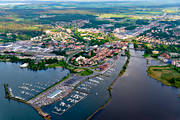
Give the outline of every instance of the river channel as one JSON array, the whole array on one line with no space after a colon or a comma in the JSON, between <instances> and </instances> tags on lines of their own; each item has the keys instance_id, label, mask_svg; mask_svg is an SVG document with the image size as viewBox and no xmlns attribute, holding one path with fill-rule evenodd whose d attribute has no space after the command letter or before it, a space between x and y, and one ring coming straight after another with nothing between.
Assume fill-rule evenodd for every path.
<instances>
[{"instance_id":1,"label":"river channel","mask_svg":"<svg viewBox=\"0 0 180 120\"><path fill-rule=\"evenodd\" d=\"M130 62L124 75L117 81L113 87L112 92L112 99L110 103L100 112L93 117L94 120L180 120L180 100L177 96L180 92L179 90L175 88L162 85L161 83L149 77L146 72L147 68L147 60L142 57L143 53L138 51L131 50L131 55L134 57L131 57ZM153 65L162 64L153 60L150 64Z\"/></svg>"},{"instance_id":2,"label":"river channel","mask_svg":"<svg viewBox=\"0 0 180 120\"><path fill-rule=\"evenodd\" d=\"M146 72L147 68L147 61L142 57L143 53L139 51L135 51L131 48L131 55L130 62L128 66L126 71L122 77L118 79L113 87L112 92L112 100L108 103L106 107L95 115L92 119L99 120L108 120L112 119L125 120L180 120L180 100L177 96L180 92L180 90L175 88L162 85L161 83L149 77ZM60 68L56 69L51 69L44 71L39 71L35 72L25 69L20 69L18 64L8 63L0 63L0 87L0 96L1 94L0 103L0 120L42 120L38 113L29 106L15 101L4 99L4 93L3 84L9 84L9 87L13 89L13 94L27 100L40 91L53 84L69 73L69 71ZM121 70L123 65L127 58L125 57L119 57L114 66L114 67L106 71L104 75L98 76L85 81L79 86L69 95L65 98L48 106L42 108L44 112L48 113L52 116L52 120L72 120L70 119L84 120L95 111L108 100L109 96L108 87L118 75ZM152 60L150 60L149 64L154 65L159 65L162 63Z\"/></svg>"}]
</instances>

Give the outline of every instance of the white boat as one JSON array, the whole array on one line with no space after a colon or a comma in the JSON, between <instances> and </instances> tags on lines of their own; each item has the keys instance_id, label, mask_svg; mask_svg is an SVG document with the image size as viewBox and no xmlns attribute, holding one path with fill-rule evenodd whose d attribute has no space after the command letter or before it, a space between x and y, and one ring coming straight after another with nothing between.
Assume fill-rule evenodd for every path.
<instances>
[{"instance_id":1,"label":"white boat","mask_svg":"<svg viewBox=\"0 0 180 120\"><path fill-rule=\"evenodd\" d=\"M28 67L29 64L27 63L25 63L19 66L22 68L24 68Z\"/></svg>"}]
</instances>

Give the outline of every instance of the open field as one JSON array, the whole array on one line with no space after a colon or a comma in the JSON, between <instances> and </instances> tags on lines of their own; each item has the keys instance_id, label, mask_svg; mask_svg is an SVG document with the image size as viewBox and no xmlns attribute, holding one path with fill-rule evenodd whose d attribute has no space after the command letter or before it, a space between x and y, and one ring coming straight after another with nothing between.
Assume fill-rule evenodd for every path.
<instances>
[{"instance_id":1,"label":"open field","mask_svg":"<svg viewBox=\"0 0 180 120\"><path fill-rule=\"evenodd\" d=\"M87 20L90 22L85 24L82 28L98 28L104 24L110 24L115 25L109 29L132 26L136 26L136 20L142 19L145 20L152 20L157 15L161 15L165 13L172 14L178 14L180 8L176 4L170 5L163 5L160 3L153 6L153 2L145 8L143 6L147 3L139 2L92 2L88 3L84 2L74 2L70 3L62 2L57 2L49 1L45 2L41 1L42 2L32 2L27 2L27 4L17 5L2 5L0 9L0 31L4 34L10 33L15 34L20 31L21 36L17 39L9 40L4 39L4 37L1 37L2 41L0 42L13 42L17 40L25 40L43 33L32 34L38 31L45 31L47 26L49 26L49 24L53 24L57 22L70 22L74 20ZM111 18L120 22L114 23L112 21L104 20L97 20L96 17L105 18ZM37 27L37 25L41 25L43 27ZM23 32L21 31L29 31L27 32Z\"/></svg>"}]
</instances>

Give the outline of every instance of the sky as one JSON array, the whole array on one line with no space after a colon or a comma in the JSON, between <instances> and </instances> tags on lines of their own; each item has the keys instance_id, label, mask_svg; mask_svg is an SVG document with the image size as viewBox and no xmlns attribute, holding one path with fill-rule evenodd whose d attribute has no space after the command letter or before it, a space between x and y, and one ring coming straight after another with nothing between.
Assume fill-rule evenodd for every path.
<instances>
[{"instance_id":1,"label":"sky","mask_svg":"<svg viewBox=\"0 0 180 120\"><path fill-rule=\"evenodd\" d=\"M15 1L13 2L18 1L60 1L58 2L63 1L84 1L82 2L89 1L180 1L178 0L0 0L1 1Z\"/></svg>"},{"instance_id":2,"label":"sky","mask_svg":"<svg viewBox=\"0 0 180 120\"><path fill-rule=\"evenodd\" d=\"M173 3L180 2L180 0L0 0L0 2L7 1L5 2L10 1L14 1L12 2L19 1L60 1L58 2L65 1L72 1L85 2L89 2L94 1L92 2L97 1L97 2L104 1L142 1L155 2L169 2Z\"/></svg>"}]
</instances>

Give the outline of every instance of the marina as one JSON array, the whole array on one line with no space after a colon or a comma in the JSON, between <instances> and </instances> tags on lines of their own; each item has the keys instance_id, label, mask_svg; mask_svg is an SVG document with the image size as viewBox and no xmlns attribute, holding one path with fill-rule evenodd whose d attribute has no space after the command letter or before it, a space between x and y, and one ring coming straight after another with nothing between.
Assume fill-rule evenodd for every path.
<instances>
[{"instance_id":1,"label":"marina","mask_svg":"<svg viewBox=\"0 0 180 120\"><path fill-rule=\"evenodd\" d=\"M42 80L32 82L26 81L21 82L19 81L14 87L13 84L9 84L9 90L10 94L16 98L24 100L28 100L28 98L32 99L28 102L33 105L39 107L41 107L43 112L50 114L53 120L66 119L77 119L81 120L85 119L98 108L106 102L110 96L109 97L109 93L107 89L109 86L119 73L119 67L123 67L123 63L126 59L126 57L120 57L112 67L105 71L103 75L96 76L88 79L83 82L78 86L73 89L79 82L83 80L83 77L76 76L72 75L68 80L63 82L52 89L45 94L46 97L38 96L35 101L33 101L32 96L34 96L45 89L50 84L52 84L59 80L55 76L54 81L42 82ZM131 74L129 73L125 73L123 77L127 77ZM155 64L157 63L153 61L154 60L150 61L151 64ZM68 93L62 91L69 91ZM25 81L28 78L24 78ZM11 64L9 65L13 65L15 64ZM25 70L27 69L23 69L23 71Z\"/></svg>"},{"instance_id":2,"label":"marina","mask_svg":"<svg viewBox=\"0 0 180 120\"><path fill-rule=\"evenodd\" d=\"M61 67L59 70L59 68L55 70L54 69L50 69L46 71L39 71L35 72L25 69L20 69L19 64L11 63L7 63L9 62L5 63L0 63L0 77L1 75L0 83L1 87L0 88L0 107L1 105L0 111L1 115L0 116L0 120L34 120L35 117L36 119L37 120L43 120L43 118L30 106L23 103L18 102L13 100L6 99L5 96L3 85L4 84L8 84L9 88L10 95L16 98L23 99L27 100L33 96L31 96L23 94L20 93L23 91L24 91L34 95L39 92L41 90L33 86L36 86L47 87L42 85L49 84L50 85L52 79L52 81L56 81L59 77L60 78L67 75L65 74L68 74L68 70L62 71ZM39 91L31 91L29 90L32 89L39 90ZM41 84L41 85L38 85L38 81ZM29 89L25 88L28 87Z\"/></svg>"},{"instance_id":3,"label":"marina","mask_svg":"<svg viewBox=\"0 0 180 120\"><path fill-rule=\"evenodd\" d=\"M111 68L108 69L104 72L103 70L103 75L96 76L88 79L87 80L83 82L72 91L73 92L61 100L49 105L42 107L42 110L47 113L49 113L52 118L52 119L56 120L63 119L69 119L74 118L72 119L77 119L82 120L80 119L85 119L107 100L109 97L109 93L107 89L112 82L118 75L121 69L118 67L122 67L127 58L125 57L119 57L117 61L113 64L112 64ZM82 112L85 114L83 115L79 111L75 111L78 109L86 110ZM70 118L69 114L73 115ZM107 77L107 73L108 75L110 77ZM106 76L104 76L105 73Z\"/></svg>"},{"instance_id":4,"label":"marina","mask_svg":"<svg viewBox=\"0 0 180 120\"><path fill-rule=\"evenodd\" d=\"M73 74L72 74L66 79L61 82L60 81L62 80L55 77L50 79L44 78L47 80L40 81L35 79L33 80L29 78L23 82L19 81L17 82L17 86L9 86L10 90L10 92L13 96L14 98L19 100L23 100L28 104L38 111L40 115L44 117L45 116L49 115L54 119L58 118L63 116L68 112L75 108L80 104L93 96L100 97L106 97L106 99L102 98L105 100L108 98L109 94L107 89L112 82L118 75L121 69L120 68L116 66L120 64L121 66L122 67L127 58L125 57L116 57L116 59L110 59L108 62L110 63L109 67L105 70L101 72L95 72L91 75L87 76L80 76ZM58 72L64 72L66 76L69 72L66 70L61 70ZM99 104L100 100L96 106L95 108L93 104L93 109L94 109L103 103ZM107 95L102 95L101 91L106 94ZM52 109L49 109L49 106L52 106ZM88 114L92 113L93 111L92 112L88 112ZM86 117L88 117L87 113L86 115L85 113ZM53 118L53 116L56 116L56 118ZM28 69L24 69L22 70L26 70ZM63 77L62 75L61 78Z\"/></svg>"},{"instance_id":5,"label":"marina","mask_svg":"<svg viewBox=\"0 0 180 120\"><path fill-rule=\"evenodd\" d=\"M111 119L126 120L131 120L135 119L142 120L179 120L180 118L180 113L179 115L180 107L180 101L178 97L177 97L180 92L180 90L176 88L168 86L163 85L159 82L149 77L146 72L147 68L147 61L146 59L142 57L143 53L143 52L131 50L131 55L132 55L136 57L131 57L130 62L125 73L122 77L117 80L113 87L112 94L112 100L109 104L108 103L104 109L93 117L94 120L101 120L99 119L107 120ZM156 60L152 59L148 61L150 65L162 65L164 64Z\"/></svg>"},{"instance_id":6,"label":"marina","mask_svg":"<svg viewBox=\"0 0 180 120\"><path fill-rule=\"evenodd\" d=\"M63 102L62 100L61 103L59 105L55 106L53 111L51 112L54 114L61 115L72 107L79 102L84 99L87 95L87 94L82 92L76 91L75 90L75 94L71 95L67 100L66 98Z\"/></svg>"},{"instance_id":7,"label":"marina","mask_svg":"<svg viewBox=\"0 0 180 120\"><path fill-rule=\"evenodd\" d=\"M69 74L69 71L67 70L62 70L62 68L57 68L60 69L53 73L53 71L55 71L56 70L50 69L46 71L42 71L36 72L36 74L31 76L30 75L34 73L35 73L35 72L25 69L19 69L17 72L17 74L20 74L20 72L24 72L23 77L25 76L24 80L23 78L22 80L21 76L13 78L17 81L16 82L14 86L13 84L15 81L11 84L8 84L9 86L12 90L12 94L15 96L20 97L18 98L23 98L24 100L28 100L32 98L36 95L43 91L50 86L61 80L61 79ZM43 75L47 72L49 72L49 74L53 74L49 76L48 75ZM11 64L14 66L18 67L18 64ZM52 79L51 76L54 76ZM6 64L10 64L12 63L8 63Z\"/></svg>"}]
</instances>

